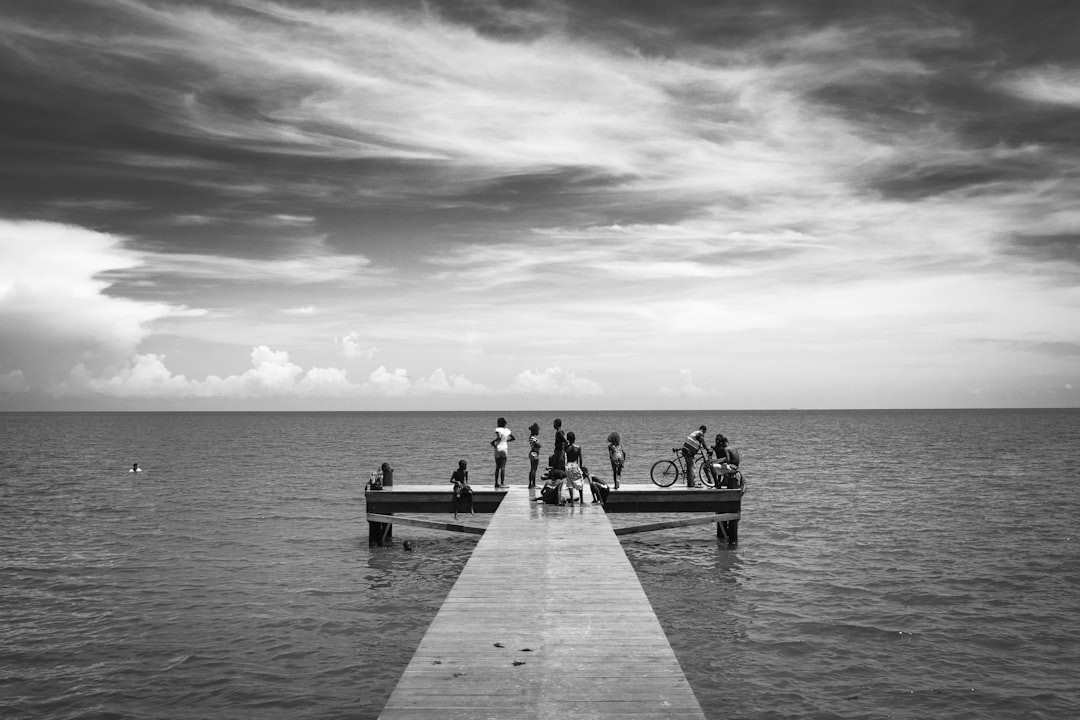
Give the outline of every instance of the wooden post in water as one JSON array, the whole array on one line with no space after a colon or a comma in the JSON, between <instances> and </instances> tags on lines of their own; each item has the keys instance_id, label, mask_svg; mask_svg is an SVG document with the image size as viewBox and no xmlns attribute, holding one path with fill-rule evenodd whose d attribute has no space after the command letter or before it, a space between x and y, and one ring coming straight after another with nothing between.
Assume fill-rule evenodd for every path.
<instances>
[{"instance_id":1,"label":"wooden post in water","mask_svg":"<svg viewBox=\"0 0 1080 720\"><path fill-rule=\"evenodd\" d=\"M369 530L369 547L376 546L382 547L386 541L386 537L392 527L392 523L368 520Z\"/></svg>"},{"instance_id":2,"label":"wooden post in water","mask_svg":"<svg viewBox=\"0 0 1080 720\"><path fill-rule=\"evenodd\" d=\"M381 467L383 478L383 483L384 487L393 487L393 468L388 462L384 462ZM391 544L393 539L393 523L385 523L385 525L380 546ZM387 513L391 515L394 513Z\"/></svg>"},{"instance_id":3,"label":"wooden post in water","mask_svg":"<svg viewBox=\"0 0 1080 720\"><path fill-rule=\"evenodd\" d=\"M717 522L717 538L726 541L729 546L733 546L737 545L738 539L738 528L739 520L734 520Z\"/></svg>"}]
</instances>

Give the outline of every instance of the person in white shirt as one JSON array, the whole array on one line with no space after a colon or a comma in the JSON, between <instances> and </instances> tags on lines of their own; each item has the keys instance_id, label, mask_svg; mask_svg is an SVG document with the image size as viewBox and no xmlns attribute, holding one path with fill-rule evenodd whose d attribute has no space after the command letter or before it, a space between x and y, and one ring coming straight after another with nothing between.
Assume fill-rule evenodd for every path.
<instances>
[{"instance_id":1,"label":"person in white shirt","mask_svg":"<svg viewBox=\"0 0 1080 720\"><path fill-rule=\"evenodd\" d=\"M499 417L497 421L497 426L495 430L496 437L492 440L491 444L494 449L495 463L495 489L506 488L505 475L505 469L508 456L508 443L516 439L506 426L507 422L505 418Z\"/></svg>"}]
</instances>

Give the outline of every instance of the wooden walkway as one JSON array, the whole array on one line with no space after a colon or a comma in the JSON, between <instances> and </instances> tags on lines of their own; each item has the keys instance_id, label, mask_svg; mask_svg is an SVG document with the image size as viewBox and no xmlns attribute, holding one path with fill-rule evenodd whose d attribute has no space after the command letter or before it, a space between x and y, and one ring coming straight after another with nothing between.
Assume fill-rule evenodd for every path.
<instances>
[{"instance_id":1,"label":"wooden walkway","mask_svg":"<svg viewBox=\"0 0 1080 720\"><path fill-rule=\"evenodd\" d=\"M704 715L601 505L552 506L530 501L527 488L510 488L380 715L380 720L427 718L442 720L584 718L672 718L704 720Z\"/></svg>"}]
</instances>

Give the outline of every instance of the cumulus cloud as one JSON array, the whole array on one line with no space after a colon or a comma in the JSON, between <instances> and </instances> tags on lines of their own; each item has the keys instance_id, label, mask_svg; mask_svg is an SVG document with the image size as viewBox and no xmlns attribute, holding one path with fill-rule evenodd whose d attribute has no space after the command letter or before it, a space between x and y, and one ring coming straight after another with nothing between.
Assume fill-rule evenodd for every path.
<instances>
[{"instance_id":1,"label":"cumulus cloud","mask_svg":"<svg viewBox=\"0 0 1080 720\"><path fill-rule=\"evenodd\" d=\"M9 393L26 392L29 388L22 370L13 370L8 372L0 374L0 392ZM0 371L4 367L0 365Z\"/></svg>"},{"instance_id":2,"label":"cumulus cloud","mask_svg":"<svg viewBox=\"0 0 1080 720\"><path fill-rule=\"evenodd\" d=\"M713 391L704 389L696 385L693 377L693 373L691 369L684 368L679 370L680 382L678 387L663 386L659 388L660 395L690 397L702 397L717 394Z\"/></svg>"},{"instance_id":3,"label":"cumulus cloud","mask_svg":"<svg viewBox=\"0 0 1080 720\"><path fill-rule=\"evenodd\" d=\"M490 392L484 385L472 382L460 374L447 373L441 368L437 369L428 377L412 382L406 370L400 368L390 371L384 366L380 366L371 373L361 389L366 394L394 397L419 397L437 395L484 395Z\"/></svg>"},{"instance_id":4,"label":"cumulus cloud","mask_svg":"<svg viewBox=\"0 0 1080 720\"><path fill-rule=\"evenodd\" d=\"M0 219L0 319L9 330L12 324L25 329L31 324L40 334L60 338L85 338L122 349L131 349L146 335L146 324L153 320L177 314L193 314L185 309L105 295L110 283L100 278L103 273L140 267L146 261L143 255L126 249L120 237L65 224L37 221L15 221Z\"/></svg>"},{"instance_id":5,"label":"cumulus cloud","mask_svg":"<svg viewBox=\"0 0 1080 720\"><path fill-rule=\"evenodd\" d=\"M439 367L428 378L420 380L415 387L416 391L422 394L467 395L484 395L490 392L484 385L470 381L463 374L447 373Z\"/></svg>"},{"instance_id":6,"label":"cumulus cloud","mask_svg":"<svg viewBox=\"0 0 1080 720\"><path fill-rule=\"evenodd\" d=\"M122 237L76 226L53 222L0 219L0 362L27 375L24 380L38 386L47 381L46 374L59 366L72 367L77 359L91 355L107 363L130 357L155 322L168 318L200 316L203 310L109 295L112 283L104 278L111 273L136 270L147 261L144 255L128 249Z\"/></svg>"},{"instance_id":7,"label":"cumulus cloud","mask_svg":"<svg viewBox=\"0 0 1080 720\"><path fill-rule=\"evenodd\" d=\"M602 387L596 381L579 377L572 372L565 372L558 366L541 370L527 369L515 376L510 386L510 392L524 394L549 395L599 395L603 393Z\"/></svg>"},{"instance_id":8,"label":"cumulus cloud","mask_svg":"<svg viewBox=\"0 0 1080 720\"><path fill-rule=\"evenodd\" d=\"M346 358L353 359L372 359L379 349L373 346L364 347L364 343L362 343L358 332L354 331L341 338L335 338L335 343L339 343L342 348L342 353Z\"/></svg>"},{"instance_id":9,"label":"cumulus cloud","mask_svg":"<svg viewBox=\"0 0 1080 720\"><path fill-rule=\"evenodd\" d=\"M138 354L129 363L96 376L81 364L73 369L67 381L53 392L57 395L95 395L126 398L251 398L284 397L333 397L354 392L356 388L349 381L344 371L333 368L312 368L307 371L289 360L288 352L273 350L266 346L256 346L250 354L252 367L243 373L224 377L210 375L201 381L174 374L166 367L164 355Z\"/></svg>"},{"instance_id":10,"label":"cumulus cloud","mask_svg":"<svg viewBox=\"0 0 1080 720\"><path fill-rule=\"evenodd\" d=\"M487 388L464 377L437 369L428 377L412 382L406 369L389 370L381 365L362 383L353 383L344 369L330 367L313 367L306 370L291 360L287 352L261 345L253 348L250 354L251 368L241 373L223 377L212 375L200 380L173 373L165 364L165 356L151 353L137 355L129 362L96 374L81 364L74 367L65 381L53 388L53 395L60 396L159 399L239 399L277 398L422 397L437 395L478 395L488 393Z\"/></svg>"},{"instance_id":11,"label":"cumulus cloud","mask_svg":"<svg viewBox=\"0 0 1080 720\"><path fill-rule=\"evenodd\" d=\"M408 396L412 389L412 384L405 369L400 368L390 371L384 366L379 366L369 376L365 385L372 390L374 394L396 397Z\"/></svg>"}]
</instances>

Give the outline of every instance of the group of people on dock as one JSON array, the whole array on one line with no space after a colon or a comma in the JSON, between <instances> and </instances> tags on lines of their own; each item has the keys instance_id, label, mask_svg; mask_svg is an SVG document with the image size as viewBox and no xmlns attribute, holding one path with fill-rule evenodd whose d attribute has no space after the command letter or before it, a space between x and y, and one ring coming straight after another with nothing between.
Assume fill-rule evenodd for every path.
<instances>
[{"instance_id":1,"label":"group of people on dock","mask_svg":"<svg viewBox=\"0 0 1080 720\"><path fill-rule=\"evenodd\" d=\"M741 460L739 451L731 445L727 437L719 433L715 437L713 446L708 446L705 437L707 429L704 424L689 434L683 444L682 451L685 464L687 487L702 487L701 483L693 477L694 457L700 452L705 454L707 463L712 458L712 465L717 487L725 486L734 487L736 475Z\"/></svg>"},{"instance_id":2,"label":"group of people on dock","mask_svg":"<svg viewBox=\"0 0 1080 720\"><path fill-rule=\"evenodd\" d=\"M553 420L554 431L553 452L548 456L546 470L538 476L541 456L540 426L534 422L529 427L529 463L528 488L538 488L538 482L544 482L534 500L559 505L576 503L585 504L584 489L588 485L592 504L604 504L611 488L605 480L590 472L585 464L582 450L573 431L564 432L561 418ZM717 433L713 447L709 447L705 441L706 426L702 425L687 437L682 448L687 470L687 486L700 487L691 473L694 458L700 451L715 459L713 466L719 488L726 479L733 478L739 464L738 450L730 446L725 436ZM499 416L491 443L495 462L494 489L507 488L505 475L510 443L516 440L504 417ZM468 478L467 461L462 459L453 473L455 520L460 509L472 510L472 490ZM619 432L611 432L607 438L607 452L612 474L613 489L618 489L627 457Z\"/></svg>"},{"instance_id":3,"label":"group of people on dock","mask_svg":"<svg viewBox=\"0 0 1080 720\"><path fill-rule=\"evenodd\" d=\"M590 473L584 462L583 453L574 432L564 432L561 419L556 418L553 423L555 433L552 453L548 457L547 467L543 474L539 474L541 454L540 427L535 421L529 427L529 463L528 488L537 488L539 480L544 483L536 500L557 504L574 503L576 490L578 503L584 504L584 488L588 484L592 503L603 503L609 490L607 482ZM503 489L507 487L505 475L510 443L516 440L504 417L498 417L495 432L490 444L494 453L495 466L494 489ZM467 460L461 459L451 478L454 488L455 520L460 508L472 512L472 489L468 480ZM607 450L612 472L614 489L618 489L626 456L619 433L611 432L607 439ZM568 498L562 498L563 487L568 493Z\"/></svg>"},{"instance_id":4,"label":"group of people on dock","mask_svg":"<svg viewBox=\"0 0 1080 720\"><path fill-rule=\"evenodd\" d=\"M591 503L604 503L610 489L609 485L585 466L583 452L573 431L564 432L561 419L557 418L552 422L555 431L553 451L549 456L545 472L538 477L541 444L539 438L540 427L534 422L530 427L530 458L529 488L536 488L538 480L544 483L536 500L554 504L574 504L577 492L577 502L585 504L584 489L586 485L590 488ZM617 431L608 435L607 451L612 470L613 486L618 489L626 454L621 445L621 439ZM563 488L567 491L568 497L564 499L562 495Z\"/></svg>"}]
</instances>

